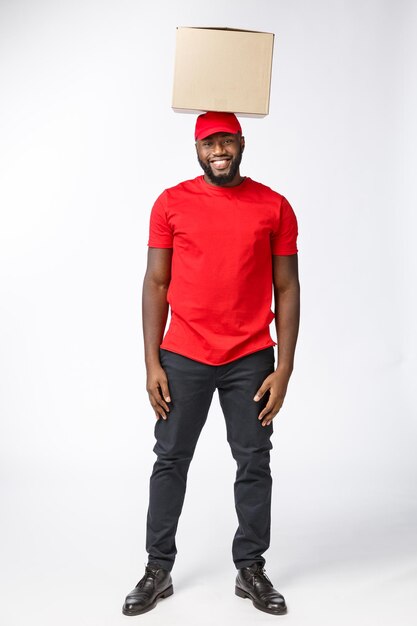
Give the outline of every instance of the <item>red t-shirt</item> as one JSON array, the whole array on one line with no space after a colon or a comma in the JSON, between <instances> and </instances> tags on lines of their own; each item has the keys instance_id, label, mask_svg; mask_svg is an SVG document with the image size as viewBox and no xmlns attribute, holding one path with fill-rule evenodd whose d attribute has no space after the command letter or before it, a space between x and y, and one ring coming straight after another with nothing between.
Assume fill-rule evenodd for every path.
<instances>
[{"instance_id":1,"label":"red t-shirt","mask_svg":"<svg viewBox=\"0 0 417 626\"><path fill-rule=\"evenodd\" d=\"M164 191L155 202L151 214L148 247L173 248L171 279L167 296L171 311L170 325L161 345L165 349L210 365L221 365L253 352L275 345L268 330L274 316L271 308L273 289L272 255L294 255L297 251L297 221L291 206L283 196L267 187L246 177L240 185L232 187L219 187L206 183L202 175Z\"/></svg>"}]
</instances>

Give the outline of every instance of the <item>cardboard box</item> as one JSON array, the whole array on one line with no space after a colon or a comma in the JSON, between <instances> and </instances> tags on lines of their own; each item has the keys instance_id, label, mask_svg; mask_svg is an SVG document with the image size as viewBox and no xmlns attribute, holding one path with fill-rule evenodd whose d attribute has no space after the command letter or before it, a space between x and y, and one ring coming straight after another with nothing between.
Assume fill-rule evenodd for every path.
<instances>
[{"instance_id":1,"label":"cardboard box","mask_svg":"<svg viewBox=\"0 0 417 626\"><path fill-rule=\"evenodd\" d=\"M268 114L269 110L270 87L274 37L273 33L267 33L224 28L213 28L179 27L177 31L172 109L179 112L225 111L248 116L262 117Z\"/></svg>"}]
</instances>

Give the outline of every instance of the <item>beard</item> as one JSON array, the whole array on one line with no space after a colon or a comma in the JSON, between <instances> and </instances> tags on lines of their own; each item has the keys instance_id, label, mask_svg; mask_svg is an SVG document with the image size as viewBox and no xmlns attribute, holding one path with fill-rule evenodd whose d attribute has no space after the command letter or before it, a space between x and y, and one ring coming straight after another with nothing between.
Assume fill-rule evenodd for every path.
<instances>
[{"instance_id":1,"label":"beard","mask_svg":"<svg viewBox=\"0 0 417 626\"><path fill-rule=\"evenodd\" d=\"M229 184L231 182L232 182L238 172L242 158L242 153L243 151L241 147L238 154L231 160L230 171L226 174L222 174L218 175L214 173L210 163L204 163L197 154L198 161L201 167L213 185L222 186Z\"/></svg>"}]
</instances>

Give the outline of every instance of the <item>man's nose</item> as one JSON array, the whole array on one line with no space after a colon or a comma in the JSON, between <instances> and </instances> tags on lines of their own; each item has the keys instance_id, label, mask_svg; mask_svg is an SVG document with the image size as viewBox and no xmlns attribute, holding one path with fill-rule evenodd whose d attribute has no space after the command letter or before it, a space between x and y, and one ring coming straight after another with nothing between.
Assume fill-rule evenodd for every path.
<instances>
[{"instance_id":1,"label":"man's nose","mask_svg":"<svg viewBox=\"0 0 417 626\"><path fill-rule=\"evenodd\" d=\"M216 141L213 146L212 150L213 154L223 154L224 152L224 145L222 141Z\"/></svg>"}]
</instances>

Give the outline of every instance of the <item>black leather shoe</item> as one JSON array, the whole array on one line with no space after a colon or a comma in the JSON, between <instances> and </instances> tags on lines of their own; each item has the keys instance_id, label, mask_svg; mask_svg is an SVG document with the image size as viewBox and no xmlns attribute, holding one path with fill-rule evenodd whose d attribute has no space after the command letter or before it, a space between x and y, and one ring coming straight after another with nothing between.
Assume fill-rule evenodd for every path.
<instances>
[{"instance_id":1,"label":"black leather shoe","mask_svg":"<svg viewBox=\"0 0 417 626\"><path fill-rule=\"evenodd\" d=\"M145 573L143 577L132 591L127 595L122 610L123 614L131 616L141 614L151 610L155 607L159 599L168 597L173 594L173 588L171 576L169 571L163 569L153 565L147 565L145 569Z\"/></svg>"},{"instance_id":2,"label":"black leather shoe","mask_svg":"<svg viewBox=\"0 0 417 626\"><path fill-rule=\"evenodd\" d=\"M250 598L254 606L258 609L265 612L276 615L281 615L286 613L287 609L284 597L277 591L273 587L272 583L266 575L262 564L256 563L251 566L239 569L236 580L235 592L237 596L244 598Z\"/></svg>"}]
</instances>

